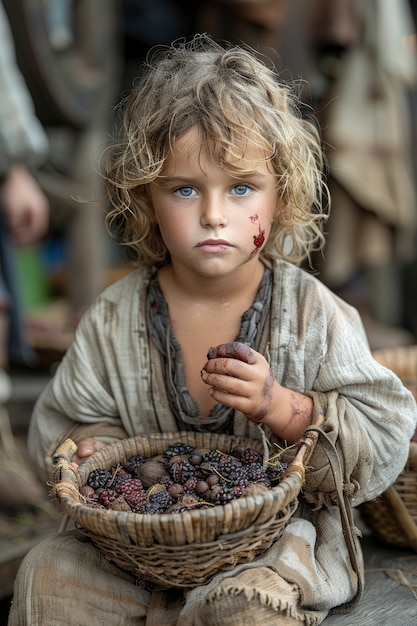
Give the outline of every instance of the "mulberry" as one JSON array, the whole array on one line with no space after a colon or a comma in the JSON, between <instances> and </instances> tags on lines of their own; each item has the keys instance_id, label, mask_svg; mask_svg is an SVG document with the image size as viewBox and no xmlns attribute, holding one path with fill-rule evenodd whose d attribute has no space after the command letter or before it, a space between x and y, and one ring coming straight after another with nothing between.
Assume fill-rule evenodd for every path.
<instances>
[{"instance_id":1,"label":"mulberry","mask_svg":"<svg viewBox=\"0 0 417 626\"><path fill-rule=\"evenodd\" d=\"M135 477L137 477L139 468L146 462L146 458L142 455L135 455L128 458L123 468L130 474Z\"/></svg>"},{"instance_id":2,"label":"mulberry","mask_svg":"<svg viewBox=\"0 0 417 626\"><path fill-rule=\"evenodd\" d=\"M283 462L278 465L267 465L267 466L265 471L267 476L271 482L275 482L281 480L284 470L287 468L288 464Z\"/></svg>"},{"instance_id":3,"label":"mulberry","mask_svg":"<svg viewBox=\"0 0 417 626\"><path fill-rule=\"evenodd\" d=\"M112 472L108 470L104 469L95 469L90 473L87 481L87 485L91 487L95 490L101 488L105 488L112 479Z\"/></svg>"},{"instance_id":4,"label":"mulberry","mask_svg":"<svg viewBox=\"0 0 417 626\"><path fill-rule=\"evenodd\" d=\"M103 489L100 493L99 497L98 498L98 502L106 508L110 508L111 504L116 500L118 496L117 492L111 489Z\"/></svg>"},{"instance_id":5,"label":"mulberry","mask_svg":"<svg viewBox=\"0 0 417 626\"><path fill-rule=\"evenodd\" d=\"M253 448L247 448L242 451L240 458L240 461L244 464L258 463L262 463L263 459L261 455L258 451Z\"/></svg>"},{"instance_id":6,"label":"mulberry","mask_svg":"<svg viewBox=\"0 0 417 626\"><path fill-rule=\"evenodd\" d=\"M126 501L134 512L138 512L137 511L139 507L146 499L146 492L140 480L135 478L131 478L130 480L125 480L120 486L120 491L123 495Z\"/></svg>"},{"instance_id":7,"label":"mulberry","mask_svg":"<svg viewBox=\"0 0 417 626\"><path fill-rule=\"evenodd\" d=\"M187 455L191 454L194 450L193 446L186 444L182 442L176 442L168 447L164 452L164 456L170 458L176 456Z\"/></svg>"},{"instance_id":8,"label":"mulberry","mask_svg":"<svg viewBox=\"0 0 417 626\"><path fill-rule=\"evenodd\" d=\"M160 512L164 512L168 508L174 504L174 498L166 490L162 490L155 493L151 493L149 497L149 502L158 506Z\"/></svg>"}]
</instances>

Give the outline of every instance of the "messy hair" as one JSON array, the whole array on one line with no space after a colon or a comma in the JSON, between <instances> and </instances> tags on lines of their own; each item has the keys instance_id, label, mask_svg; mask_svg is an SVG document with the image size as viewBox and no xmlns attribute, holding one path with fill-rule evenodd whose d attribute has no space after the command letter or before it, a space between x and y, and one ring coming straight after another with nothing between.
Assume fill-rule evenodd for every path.
<instances>
[{"instance_id":1,"label":"messy hair","mask_svg":"<svg viewBox=\"0 0 417 626\"><path fill-rule=\"evenodd\" d=\"M215 163L237 175L236 161L244 155L245 147L254 144L262 148L265 159L275 174L278 193L280 199L269 238L262 252L268 258L281 257L299 265L312 251L321 250L324 244L323 225L327 215L328 196L323 174L324 159L317 125L301 114L298 99L294 87L280 81L276 71L249 49L229 44L218 44L206 35L197 35L189 42L184 41L152 50L143 66L143 73L129 95L121 104L122 123L119 137L107 151L105 180L110 206L106 219L109 230L118 234L122 243L130 248L136 265L167 264L170 257L153 216L147 185L160 177L166 161L176 140L193 127L198 127L204 149Z\"/></svg>"}]
</instances>

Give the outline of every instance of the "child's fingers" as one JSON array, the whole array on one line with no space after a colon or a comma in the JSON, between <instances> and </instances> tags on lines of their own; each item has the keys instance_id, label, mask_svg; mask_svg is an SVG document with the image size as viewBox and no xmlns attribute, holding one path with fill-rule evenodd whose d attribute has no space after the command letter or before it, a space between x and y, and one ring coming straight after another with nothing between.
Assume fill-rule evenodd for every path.
<instances>
[{"instance_id":1,"label":"child's fingers","mask_svg":"<svg viewBox=\"0 0 417 626\"><path fill-rule=\"evenodd\" d=\"M256 362L256 352L249 346L240 342L232 342L211 347L208 352L207 357L209 360L223 357L235 359L242 361L249 364L252 364Z\"/></svg>"},{"instance_id":2,"label":"child's fingers","mask_svg":"<svg viewBox=\"0 0 417 626\"><path fill-rule=\"evenodd\" d=\"M201 378L208 386L216 389L217 390L221 390L227 393L242 396L247 396L247 382L238 377L227 374L222 374L218 372L208 372L203 369L201 373Z\"/></svg>"},{"instance_id":3,"label":"child's fingers","mask_svg":"<svg viewBox=\"0 0 417 626\"><path fill-rule=\"evenodd\" d=\"M85 438L78 443L78 448L72 459L72 462L79 464L85 460L95 452L97 451L105 445L104 443L93 438Z\"/></svg>"},{"instance_id":4,"label":"child's fingers","mask_svg":"<svg viewBox=\"0 0 417 626\"><path fill-rule=\"evenodd\" d=\"M215 386L219 386L216 382L222 378L234 379L248 382L254 380L254 374L251 367L247 364L241 361L231 358L216 358L214 359L209 359L204 365L201 371L202 380L208 384L212 384ZM216 378L212 377L215 375L217 376ZM207 377L211 375L211 379Z\"/></svg>"}]
</instances>

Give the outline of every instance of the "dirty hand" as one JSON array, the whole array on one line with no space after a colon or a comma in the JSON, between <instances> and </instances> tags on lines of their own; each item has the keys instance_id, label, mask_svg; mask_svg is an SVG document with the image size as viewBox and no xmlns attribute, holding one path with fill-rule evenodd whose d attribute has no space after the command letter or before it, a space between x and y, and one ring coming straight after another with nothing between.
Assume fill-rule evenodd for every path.
<instances>
[{"instance_id":1,"label":"dirty hand","mask_svg":"<svg viewBox=\"0 0 417 626\"><path fill-rule=\"evenodd\" d=\"M280 386L274 377L267 361L262 355L243 343L234 342L211 347L207 355L208 359L201 372L201 379L210 387L209 392L217 402L241 412L251 421L260 422L267 418L270 411L274 404L275 395L279 392Z\"/></svg>"},{"instance_id":2,"label":"dirty hand","mask_svg":"<svg viewBox=\"0 0 417 626\"><path fill-rule=\"evenodd\" d=\"M85 462L92 454L100 449L106 445L106 444L93 438L86 438L79 441L77 451L72 458L72 463L78 466Z\"/></svg>"}]
</instances>

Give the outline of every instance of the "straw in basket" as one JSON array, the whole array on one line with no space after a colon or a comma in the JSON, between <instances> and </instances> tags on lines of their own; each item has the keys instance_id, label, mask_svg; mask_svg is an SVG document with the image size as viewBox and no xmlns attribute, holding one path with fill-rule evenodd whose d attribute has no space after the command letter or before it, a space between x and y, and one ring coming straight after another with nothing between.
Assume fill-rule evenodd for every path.
<instances>
[{"instance_id":1,"label":"straw in basket","mask_svg":"<svg viewBox=\"0 0 417 626\"><path fill-rule=\"evenodd\" d=\"M417 552L417 442L411 441L407 464L395 483L386 490L381 496L374 500L363 504L359 508L360 514L367 526L378 539L386 544L402 548L411 548ZM395 372L417 400L417 345L374 351L374 357L378 362Z\"/></svg>"},{"instance_id":2,"label":"straw in basket","mask_svg":"<svg viewBox=\"0 0 417 626\"><path fill-rule=\"evenodd\" d=\"M74 521L79 531L79 538L91 540L106 558L121 568L158 587L170 587L187 588L205 584L220 570L231 569L237 564L251 561L267 549L280 537L286 524L297 508L299 494L303 485L306 466L317 441L318 432L308 430L299 443L296 455L279 484L261 495L243 496L226 504L214 506L203 510L191 510L180 513L147 515L121 511L104 510L87 506L79 490L85 484L91 471L98 468L109 469L137 454L151 457L163 453L170 444L177 442L229 452L236 446L253 447L263 454L263 445L261 441L213 433L177 432L134 437L106 446L92 456L76 470L69 464L77 445L67 439L54 456L55 479L52 494L59 502L66 515Z\"/></svg>"}]
</instances>

